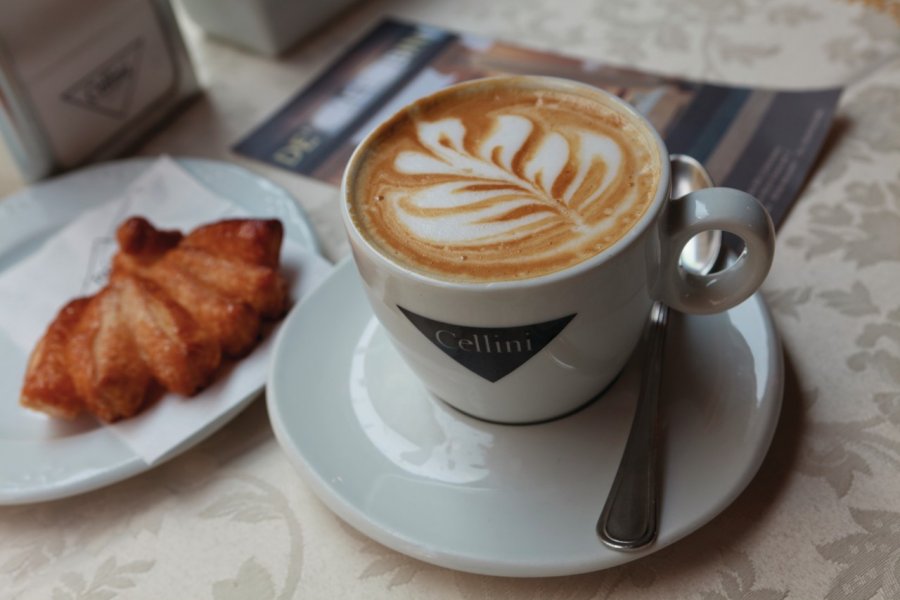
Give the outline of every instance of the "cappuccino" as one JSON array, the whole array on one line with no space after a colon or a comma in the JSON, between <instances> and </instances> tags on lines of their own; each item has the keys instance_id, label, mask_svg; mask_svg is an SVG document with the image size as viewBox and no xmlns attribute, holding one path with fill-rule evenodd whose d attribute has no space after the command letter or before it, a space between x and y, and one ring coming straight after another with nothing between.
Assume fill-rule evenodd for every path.
<instances>
[{"instance_id":1,"label":"cappuccino","mask_svg":"<svg viewBox=\"0 0 900 600\"><path fill-rule=\"evenodd\" d=\"M766 211L752 196L734 189L709 187L670 199L671 175L667 149L648 121L616 97L586 85L550 77L516 76L465 82L410 104L373 131L360 145L349 162L343 180L341 213L363 288L374 313L403 358L432 394L471 416L502 423L531 423L568 414L594 397L620 373L645 328L654 300L688 313L721 312L743 301L757 289L771 265L775 233ZM683 247L694 236L710 229L724 229L744 239L746 250L738 261L714 275L686 275L679 262Z\"/></svg>"},{"instance_id":2,"label":"cappuccino","mask_svg":"<svg viewBox=\"0 0 900 600\"><path fill-rule=\"evenodd\" d=\"M607 249L626 234L652 204L660 183L660 150L654 135L642 121L611 99L582 85L570 89L544 88L507 78L501 86L489 79L459 86L415 102L379 127L361 152L345 183L350 217L367 241L382 254L409 269L446 281L491 282L533 278L571 267Z\"/></svg>"}]
</instances>

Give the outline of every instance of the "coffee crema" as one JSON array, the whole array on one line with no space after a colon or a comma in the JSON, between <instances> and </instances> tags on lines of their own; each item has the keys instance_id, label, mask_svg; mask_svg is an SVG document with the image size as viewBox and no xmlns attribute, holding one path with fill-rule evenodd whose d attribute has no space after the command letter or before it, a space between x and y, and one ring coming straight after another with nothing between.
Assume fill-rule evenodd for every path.
<instances>
[{"instance_id":1,"label":"coffee crema","mask_svg":"<svg viewBox=\"0 0 900 600\"><path fill-rule=\"evenodd\" d=\"M565 90L483 82L421 99L379 127L358 159L359 168L347 180L347 199L353 222L366 239L384 255L415 271L449 281L490 282L536 277L571 267L603 251L624 236L646 211L654 198L660 178L659 154L652 136L641 122L590 90Z\"/></svg>"}]
</instances>

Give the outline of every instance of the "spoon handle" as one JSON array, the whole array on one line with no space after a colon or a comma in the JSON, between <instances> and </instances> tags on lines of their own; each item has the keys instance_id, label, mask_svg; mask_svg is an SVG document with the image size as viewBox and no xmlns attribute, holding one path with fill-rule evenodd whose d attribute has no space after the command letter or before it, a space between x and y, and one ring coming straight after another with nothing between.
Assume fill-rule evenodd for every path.
<instances>
[{"instance_id":1,"label":"spoon handle","mask_svg":"<svg viewBox=\"0 0 900 600\"><path fill-rule=\"evenodd\" d=\"M618 550L636 550L653 542L658 532L659 494L658 404L662 369L662 358L669 307L661 303L655 303L651 311L651 315L644 333L645 339L644 375L630 434L611 490L597 524L597 532L604 544Z\"/></svg>"},{"instance_id":2,"label":"spoon handle","mask_svg":"<svg viewBox=\"0 0 900 600\"><path fill-rule=\"evenodd\" d=\"M658 410L666 327L670 310L665 304L655 303L651 310L650 318L644 332L643 346L644 350L643 378L633 423L613 485L597 524L597 533L605 545L617 550L637 550L652 543L658 534L660 478L659 459L659 429ZM671 155L672 197L679 198L692 191L713 186L711 178L701 163L686 155ZM701 250L696 256L690 252L685 267L700 273L708 273L723 256L720 233L716 232L704 245L691 247ZM686 259L683 251L681 258Z\"/></svg>"}]
</instances>

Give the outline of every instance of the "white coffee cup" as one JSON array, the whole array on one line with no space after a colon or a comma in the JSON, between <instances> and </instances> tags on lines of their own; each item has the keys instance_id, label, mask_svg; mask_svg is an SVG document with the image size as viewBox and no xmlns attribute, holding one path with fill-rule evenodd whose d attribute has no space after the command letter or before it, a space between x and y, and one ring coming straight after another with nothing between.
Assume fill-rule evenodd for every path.
<instances>
[{"instance_id":1,"label":"white coffee cup","mask_svg":"<svg viewBox=\"0 0 900 600\"><path fill-rule=\"evenodd\" d=\"M384 134L380 126L364 139L348 163L342 186L342 214L354 257L371 306L399 352L428 389L440 399L470 416L501 423L531 423L566 415L592 400L616 378L637 344L654 301L661 301L687 314L725 311L746 299L759 287L769 270L774 252L774 230L766 210L749 194L728 188L709 188L671 201L668 150L649 122L624 101L601 90L558 78L520 76L483 79L455 85L410 106L449 97L468 86L521 86L590 97L611 106L648 133L658 155L659 177L652 203L634 225L611 246L582 262L544 275L521 279L472 282L440 278L403 265L371 243L354 219L348 194L363 162L372 156L367 150ZM724 230L743 238L746 248L734 264L723 271L708 275L689 273L678 264L682 248L694 235L709 230Z\"/></svg>"}]
</instances>

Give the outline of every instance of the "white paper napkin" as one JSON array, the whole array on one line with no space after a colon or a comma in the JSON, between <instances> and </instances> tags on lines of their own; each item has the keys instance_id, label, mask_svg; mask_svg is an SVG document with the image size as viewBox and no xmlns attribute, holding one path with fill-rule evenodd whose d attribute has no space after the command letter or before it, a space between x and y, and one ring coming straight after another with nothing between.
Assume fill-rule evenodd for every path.
<instances>
[{"instance_id":1,"label":"white paper napkin","mask_svg":"<svg viewBox=\"0 0 900 600\"><path fill-rule=\"evenodd\" d=\"M185 233L203 223L230 217L246 216L246 212L209 191L171 159L161 158L127 188L122 197L90 211L60 230L31 256L0 274L0 326L25 353L29 353L63 305L72 298L93 293L105 284L111 257L116 252L115 232L118 225L129 216L138 215L146 217L158 228L178 229ZM227 363L210 387L189 399L169 393L139 415L108 427L127 445L151 465L225 416L264 384L270 354L278 325L274 325L251 354L237 362ZM282 271L288 280L291 300L296 302L320 283L331 270L331 265L321 257L299 245L286 235L281 254Z\"/></svg>"}]
</instances>

